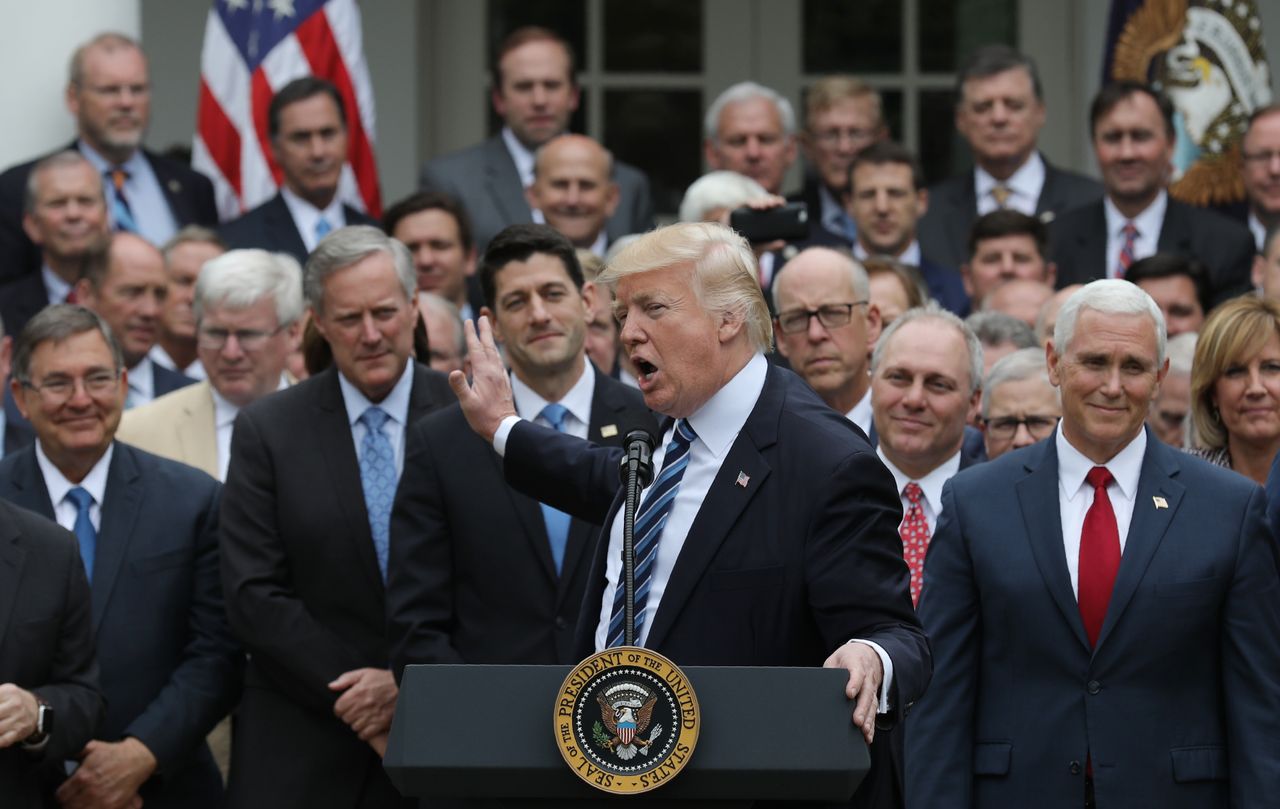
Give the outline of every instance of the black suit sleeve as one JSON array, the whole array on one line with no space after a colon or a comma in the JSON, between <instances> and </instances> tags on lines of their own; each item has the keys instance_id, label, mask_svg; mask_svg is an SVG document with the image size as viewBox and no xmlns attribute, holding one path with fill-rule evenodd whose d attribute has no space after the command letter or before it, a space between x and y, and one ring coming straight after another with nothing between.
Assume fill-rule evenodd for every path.
<instances>
[{"instance_id":1,"label":"black suit sleeve","mask_svg":"<svg viewBox=\"0 0 1280 809\"><path fill-rule=\"evenodd\" d=\"M271 668L273 676L289 679L280 683L295 701L322 712L330 713L337 696L327 684L345 672L366 666L365 657L313 616L291 582L289 554L277 520L289 518L278 510L277 477L292 474L306 474L305 470L277 468L275 454L268 447L263 426L258 424L250 409L238 415L232 439L232 459L224 492L221 516L221 569L228 616L232 627L249 652Z\"/></svg>"},{"instance_id":2,"label":"black suit sleeve","mask_svg":"<svg viewBox=\"0 0 1280 809\"><path fill-rule=\"evenodd\" d=\"M188 499L203 499L196 542L191 597L188 607L189 640L166 685L142 713L127 726L125 735L137 737L156 756L160 771L190 755L220 719L229 713L239 699L243 655L228 626L219 579L218 540L219 484L209 480L208 491L183 493Z\"/></svg>"},{"instance_id":3,"label":"black suit sleeve","mask_svg":"<svg viewBox=\"0 0 1280 809\"><path fill-rule=\"evenodd\" d=\"M462 663L462 658L450 642L454 618L452 538L439 477L440 466L434 455L424 419L411 426L407 438L404 467L392 514L386 602L387 606L391 669L399 681L405 665L419 663Z\"/></svg>"},{"instance_id":4,"label":"black suit sleeve","mask_svg":"<svg viewBox=\"0 0 1280 809\"><path fill-rule=\"evenodd\" d=\"M596 446L582 439L566 435L527 421L520 421L509 433L504 453L504 474L508 483L524 494L592 524L602 525L607 516L614 498L621 485L619 466L623 454L621 448Z\"/></svg>"},{"instance_id":5,"label":"black suit sleeve","mask_svg":"<svg viewBox=\"0 0 1280 809\"><path fill-rule=\"evenodd\" d=\"M16 279L30 272L38 271L41 263L39 251L26 234L22 225L25 188L31 165L13 167L0 176L0 283Z\"/></svg>"}]
</instances>

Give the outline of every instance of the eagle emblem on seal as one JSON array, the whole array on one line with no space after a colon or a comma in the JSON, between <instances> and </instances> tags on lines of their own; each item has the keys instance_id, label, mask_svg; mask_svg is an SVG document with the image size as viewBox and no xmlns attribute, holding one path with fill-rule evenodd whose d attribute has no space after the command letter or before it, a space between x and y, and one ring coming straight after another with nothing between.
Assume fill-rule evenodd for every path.
<instances>
[{"instance_id":1,"label":"eagle emblem on seal","mask_svg":"<svg viewBox=\"0 0 1280 809\"><path fill-rule=\"evenodd\" d=\"M598 694L597 698L601 711L601 721L595 723L593 730L594 741L601 747L610 751L623 761L629 761L639 754L647 756L653 743L661 736L663 729L660 724L649 728L657 698L647 687L635 682L625 682L612 686Z\"/></svg>"}]
</instances>

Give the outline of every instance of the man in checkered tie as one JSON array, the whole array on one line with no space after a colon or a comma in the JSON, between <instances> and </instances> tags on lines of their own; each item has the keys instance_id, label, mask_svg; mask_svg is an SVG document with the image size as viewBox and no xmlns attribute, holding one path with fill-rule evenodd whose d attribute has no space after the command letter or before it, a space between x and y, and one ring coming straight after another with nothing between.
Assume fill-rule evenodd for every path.
<instances>
[{"instance_id":1,"label":"man in checkered tie","mask_svg":"<svg viewBox=\"0 0 1280 809\"><path fill-rule=\"evenodd\" d=\"M654 456L655 481L642 493L636 534L638 559L642 532L652 535L652 549L637 569L636 640L684 665L833 667L848 671L847 696L857 701L852 720L871 745L872 769L854 797L857 806L893 806L897 784L880 729L891 726L928 683L931 656L913 612L897 528L902 515L893 481L860 432L792 373L770 366L763 354L772 346L772 326L747 244L722 225L692 222L651 231L621 252L598 281L614 290L623 346L637 369L646 405L667 417ZM602 450L518 418L488 323L482 318L478 337L468 332L475 380L454 373L450 380L472 427L503 455L505 476L516 488L606 526L592 566L578 634L578 656L618 643L622 519L619 515L618 451Z\"/></svg>"}]
</instances>

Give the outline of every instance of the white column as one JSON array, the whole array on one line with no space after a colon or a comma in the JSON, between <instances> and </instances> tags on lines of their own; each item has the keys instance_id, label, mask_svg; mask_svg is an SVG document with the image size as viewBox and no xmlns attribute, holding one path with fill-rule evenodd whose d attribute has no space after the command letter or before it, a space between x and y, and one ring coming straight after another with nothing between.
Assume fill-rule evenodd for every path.
<instances>
[{"instance_id":1,"label":"white column","mask_svg":"<svg viewBox=\"0 0 1280 809\"><path fill-rule=\"evenodd\" d=\"M115 31L137 37L141 29L139 0L40 0L36 2L7 2L0 14L0 74L7 77L2 94L3 108L8 111L6 125L0 128L0 168L33 158L70 141L75 134L75 125L63 101L71 54L77 46L100 32Z\"/></svg>"}]
</instances>

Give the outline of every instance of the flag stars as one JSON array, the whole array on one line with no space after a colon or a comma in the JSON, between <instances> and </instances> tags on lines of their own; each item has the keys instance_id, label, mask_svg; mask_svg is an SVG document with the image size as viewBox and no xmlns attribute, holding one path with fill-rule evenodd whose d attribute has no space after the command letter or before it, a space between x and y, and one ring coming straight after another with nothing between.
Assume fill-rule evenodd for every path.
<instances>
[{"instance_id":1,"label":"flag stars","mask_svg":"<svg viewBox=\"0 0 1280 809\"><path fill-rule=\"evenodd\" d=\"M268 4L276 19L278 21L287 17L292 17L296 16L296 12L293 0L268 0Z\"/></svg>"}]
</instances>

